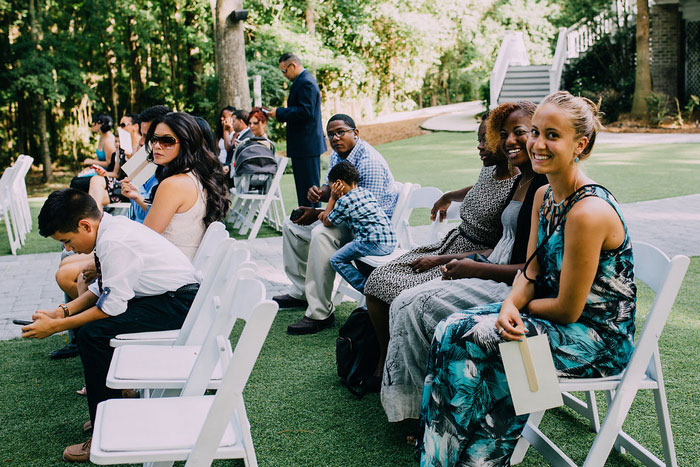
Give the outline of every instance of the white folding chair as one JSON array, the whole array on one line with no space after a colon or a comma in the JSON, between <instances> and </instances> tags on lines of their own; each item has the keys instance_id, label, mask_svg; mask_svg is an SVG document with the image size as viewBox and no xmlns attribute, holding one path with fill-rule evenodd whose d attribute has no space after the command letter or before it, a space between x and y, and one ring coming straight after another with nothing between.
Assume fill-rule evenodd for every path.
<instances>
[{"instance_id":1,"label":"white folding chair","mask_svg":"<svg viewBox=\"0 0 700 467\"><path fill-rule=\"evenodd\" d=\"M10 187L16 168L13 166L5 169L0 179L0 210L2 210L2 218L6 227L11 253L16 256L18 249L22 247L18 227L18 220L16 216L16 210L12 200L12 191Z\"/></svg>"},{"instance_id":2,"label":"white folding chair","mask_svg":"<svg viewBox=\"0 0 700 467\"><path fill-rule=\"evenodd\" d=\"M587 418L597 435L583 465L591 467L604 465L613 446L621 453L628 451L645 465L654 466L676 466L677 464L659 355L658 341L667 320L689 264L689 257L678 255L671 259L654 246L640 242L633 242L635 269L635 276L650 287L656 295L627 368L619 375L601 378L560 378L559 383L566 405ZM656 412L664 453L665 464L621 429L636 395L640 389L653 390ZM511 458L511 464L517 464L522 461L529 446L535 447L553 466L576 466L538 427L544 415L543 411L531 414ZM605 391L609 410L600 426L594 391ZM587 397L586 403L572 395L572 391L584 391Z\"/></svg>"},{"instance_id":3,"label":"white folding chair","mask_svg":"<svg viewBox=\"0 0 700 467\"><path fill-rule=\"evenodd\" d=\"M392 216L391 221L392 228L396 232L400 229L406 219L410 216L412 209L407 209L407 204L413 192L421 187L420 185L407 182L402 184ZM357 301L359 306L364 306L365 302L365 296L355 289L346 281L340 276L339 281L332 298L332 302L334 306L338 306L346 296Z\"/></svg>"},{"instance_id":4,"label":"white folding chair","mask_svg":"<svg viewBox=\"0 0 700 467\"><path fill-rule=\"evenodd\" d=\"M28 198L26 183L26 176L30 170L34 159L30 156L26 155L20 155L15 165L17 165L17 173L14 179L13 190L13 197L17 206L17 210L23 224L25 232L27 233L31 232L33 223Z\"/></svg>"},{"instance_id":5,"label":"white folding chair","mask_svg":"<svg viewBox=\"0 0 700 467\"><path fill-rule=\"evenodd\" d=\"M131 208L131 202L116 202L114 203L110 203L104 206L103 210L115 216L129 216Z\"/></svg>"},{"instance_id":6,"label":"white folding chair","mask_svg":"<svg viewBox=\"0 0 700 467\"><path fill-rule=\"evenodd\" d=\"M11 220L15 237L19 240L20 245L24 245L27 235L29 231L27 225L26 214L23 207L22 194L22 190L21 186L24 182L24 178L29 168L25 163L28 156L20 156L10 169L6 183L7 196Z\"/></svg>"},{"instance_id":7,"label":"white folding chair","mask_svg":"<svg viewBox=\"0 0 700 467\"><path fill-rule=\"evenodd\" d=\"M281 180L289 159L285 157L276 157L278 165L277 170L271 182L267 194L246 193L239 191L239 187L235 187L230 190L232 197L232 206L227 221L233 223L233 227L239 230L239 234L244 235L250 230L249 239L255 239L265 219L270 225L278 231L282 231L282 224L286 216L281 188Z\"/></svg>"},{"instance_id":8,"label":"white folding chair","mask_svg":"<svg viewBox=\"0 0 700 467\"><path fill-rule=\"evenodd\" d=\"M237 317L245 320L246 324L233 353L229 358L228 335L216 331L214 326L190 372L180 397L148 399L111 399L98 404L89 460L100 465L144 462L148 465L171 466L173 461L186 460L186 466L208 466L215 459L243 458L247 467L256 467L257 463L249 422L242 394L277 311L277 303L265 300L247 310L228 304L239 313L221 314L214 325L228 328L226 320L233 322ZM225 372L216 396L203 395L218 360Z\"/></svg>"},{"instance_id":9,"label":"white folding chair","mask_svg":"<svg viewBox=\"0 0 700 467\"><path fill-rule=\"evenodd\" d=\"M265 287L259 280L250 278L239 278L233 287L229 287L222 296L209 296L206 300L211 302L215 311L214 319L210 323L203 340L191 339L183 345L162 346L154 345L133 345L119 347L114 351L106 379L107 386L114 389L143 389L143 394L158 397L162 395L178 395L198 361L208 350L215 360L211 369L206 372L206 386L211 389L217 389L220 385L223 371L226 367L225 361L219 362L217 352L211 352L210 345L216 346L216 336L223 336L225 341L222 345L229 347L228 339L237 317L249 315L255 306L265 299Z\"/></svg>"},{"instance_id":10,"label":"white folding chair","mask_svg":"<svg viewBox=\"0 0 700 467\"><path fill-rule=\"evenodd\" d=\"M226 287L232 287L237 278L236 274L242 269L247 270L254 266L249 260L251 252L233 239L225 239L219 246L203 272L203 278L197 293L181 329L175 330L145 332L121 334L110 340L110 346L117 347L128 345L144 344L153 345L181 345L188 341L193 331L201 343L202 336L208 328L213 318L212 304L207 299L211 296L222 296Z\"/></svg>"},{"instance_id":11,"label":"white folding chair","mask_svg":"<svg viewBox=\"0 0 700 467\"><path fill-rule=\"evenodd\" d=\"M216 252L219 245L229 237L226 227L223 223L218 221L210 224L204 234L201 241L198 249L192 261L195 270L202 271L209 260Z\"/></svg>"}]
</instances>

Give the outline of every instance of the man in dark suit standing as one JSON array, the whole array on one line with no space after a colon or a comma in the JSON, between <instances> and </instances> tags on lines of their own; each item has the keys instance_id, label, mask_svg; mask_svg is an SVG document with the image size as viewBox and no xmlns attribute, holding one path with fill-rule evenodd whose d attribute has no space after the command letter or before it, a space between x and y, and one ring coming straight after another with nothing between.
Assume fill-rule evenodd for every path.
<instances>
[{"instance_id":1,"label":"man in dark suit standing","mask_svg":"<svg viewBox=\"0 0 700 467\"><path fill-rule=\"evenodd\" d=\"M298 206L320 207L320 202L312 203L307 198L307 192L311 186L320 186L320 155L327 150L321 117L321 104L320 91L316 80L303 66L300 59L293 54L285 53L279 58L279 66L284 76L292 82L286 109L283 107L270 110L269 115L287 124L286 129L287 155L291 158L297 196Z\"/></svg>"}]
</instances>

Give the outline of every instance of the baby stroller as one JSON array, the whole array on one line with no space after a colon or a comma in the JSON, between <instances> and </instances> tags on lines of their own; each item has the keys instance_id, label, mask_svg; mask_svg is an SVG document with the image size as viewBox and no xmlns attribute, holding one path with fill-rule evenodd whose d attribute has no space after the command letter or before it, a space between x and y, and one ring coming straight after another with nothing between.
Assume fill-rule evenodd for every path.
<instances>
[{"instance_id":1,"label":"baby stroller","mask_svg":"<svg viewBox=\"0 0 700 467\"><path fill-rule=\"evenodd\" d=\"M275 151L274 144L266 138L260 137L253 137L243 140L236 148L233 156L234 168L230 173L232 174L234 185L239 193L247 193L266 194L275 175L278 165L274 155ZM263 143L265 142L269 143L269 148Z\"/></svg>"}]
</instances>

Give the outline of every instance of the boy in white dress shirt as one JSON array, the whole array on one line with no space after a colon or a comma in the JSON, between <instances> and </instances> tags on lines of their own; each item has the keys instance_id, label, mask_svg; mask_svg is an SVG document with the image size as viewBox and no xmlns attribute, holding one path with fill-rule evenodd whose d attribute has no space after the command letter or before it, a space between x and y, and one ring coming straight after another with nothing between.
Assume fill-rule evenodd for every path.
<instances>
[{"instance_id":1,"label":"boy in white dress shirt","mask_svg":"<svg viewBox=\"0 0 700 467\"><path fill-rule=\"evenodd\" d=\"M199 279L189 259L175 246L156 232L125 217L102 214L89 194L70 188L52 192L42 208L38 218L40 235L60 241L67 250L88 254L94 250L98 276L86 292L67 304L62 304L53 310L39 310L33 315L34 323L22 328L22 338L44 338L61 331L78 328L77 339L84 371L90 417L93 425L97 406L102 400L121 397L121 391L106 388L106 377L113 352L109 344L111 338L123 333L177 329L181 327L199 287ZM63 455L65 460L73 462L85 462L89 461L90 439L85 443L67 447Z\"/></svg>"}]
</instances>

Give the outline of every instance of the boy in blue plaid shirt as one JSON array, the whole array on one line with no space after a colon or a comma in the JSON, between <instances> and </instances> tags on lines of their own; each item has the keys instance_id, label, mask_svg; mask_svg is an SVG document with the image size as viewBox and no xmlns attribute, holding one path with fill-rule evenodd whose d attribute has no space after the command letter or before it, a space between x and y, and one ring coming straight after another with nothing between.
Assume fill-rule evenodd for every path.
<instances>
[{"instance_id":1,"label":"boy in blue plaid shirt","mask_svg":"<svg viewBox=\"0 0 700 467\"><path fill-rule=\"evenodd\" d=\"M354 236L353 240L342 247L330 258L331 265L349 284L359 291L363 292L366 279L352 264L353 260L366 256L384 256L393 252L397 242L388 217L379 206L373 194L366 189L358 186L359 174L355 167L348 161L344 161L333 166L328 175L331 191L331 195L326 210L318 217L328 228L346 222Z\"/></svg>"}]
</instances>

